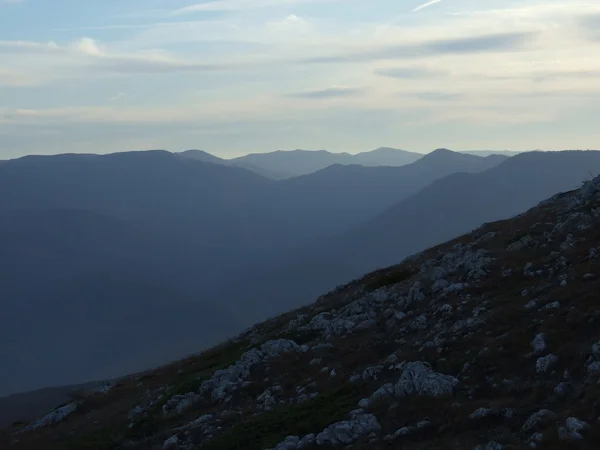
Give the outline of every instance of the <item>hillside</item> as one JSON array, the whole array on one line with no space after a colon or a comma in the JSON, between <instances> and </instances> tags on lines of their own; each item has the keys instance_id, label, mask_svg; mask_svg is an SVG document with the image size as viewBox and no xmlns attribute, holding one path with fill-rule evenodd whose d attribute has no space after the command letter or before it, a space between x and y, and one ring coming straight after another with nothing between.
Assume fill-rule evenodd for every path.
<instances>
[{"instance_id":1,"label":"hillside","mask_svg":"<svg viewBox=\"0 0 600 450\"><path fill-rule=\"evenodd\" d=\"M255 321L266 317L258 314L276 314L304 304L322 292L367 272L393 264L399 259L470 231L483 223L503 219L525 211L544 199L559 192L576 188L592 173L600 173L600 151L566 151L562 152L536 152L515 156L492 168L478 173L454 173L439 179L372 218L336 235L277 255L262 265L255 265L234 283L222 282L211 288L226 298L243 299L234 309L243 311ZM441 151L440 157L454 156L451 152ZM418 164L424 164L428 161L424 158L408 168Z\"/></svg>"},{"instance_id":2,"label":"hillside","mask_svg":"<svg viewBox=\"0 0 600 450\"><path fill-rule=\"evenodd\" d=\"M78 398L31 425L17 424L4 431L0 447L13 450L98 449L203 449L208 450L315 449L342 446L351 449L472 449L487 450L533 448L556 449L596 449L600 444L598 397L600 371L599 284L600 176L577 190L555 196L514 219L489 223L464 236L412 256L398 265L366 275L319 298L315 303L250 328L235 339L196 356L150 371L123 378L111 388Z\"/></svg>"},{"instance_id":3,"label":"hillside","mask_svg":"<svg viewBox=\"0 0 600 450\"><path fill-rule=\"evenodd\" d=\"M424 156L415 162L399 167L367 167L360 165L349 165L335 164L317 172L280 181L265 199L269 204L280 205L279 212L290 220L286 225L288 231L297 230L298 235L309 234L314 238L345 231L381 213L396 203L416 193L431 183L448 175L460 172L472 173L483 171L502 163L507 157L491 157L483 158L442 149L439 149Z\"/></svg>"}]
</instances>

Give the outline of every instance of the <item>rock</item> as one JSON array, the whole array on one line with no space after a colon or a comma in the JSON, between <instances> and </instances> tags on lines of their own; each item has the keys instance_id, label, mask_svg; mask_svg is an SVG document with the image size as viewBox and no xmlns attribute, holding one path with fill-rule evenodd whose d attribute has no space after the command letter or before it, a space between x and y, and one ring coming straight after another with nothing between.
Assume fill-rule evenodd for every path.
<instances>
[{"instance_id":1,"label":"rock","mask_svg":"<svg viewBox=\"0 0 600 450\"><path fill-rule=\"evenodd\" d=\"M335 446L341 444L346 445L350 444L359 438L367 436L373 432L379 432L381 428L375 416L371 414L359 414L350 420L336 423L328 427L316 436L316 445L331 445Z\"/></svg>"},{"instance_id":2,"label":"rock","mask_svg":"<svg viewBox=\"0 0 600 450\"><path fill-rule=\"evenodd\" d=\"M529 235L525 235L518 240L510 244L507 248L508 251L517 251L522 249L527 246L528 246L533 242L533 238Z\"/></svg>"},{"instance_id":3,"label":"rock","mask_svg":"<svg viewBox=\"0 0 600 450\"><path fill-rule=\"evenodd\" d=\"M478 409L469 415L469 419L474 420L481 419L490 416L497 415L498 411L494 409L486 408L483 407Z\"/></svg>"},{"instance_id":4,"label":"rock","mask_svg":"<svg viewBox=\"0 0 600 450\"><path fill-rule=\"evenodd\" d=\"M363 381L376 380L377 380L379 376L384 369L385 368L381 365L376 365L378 366L372 366L367 368L363 371L362 378Z\"/></svg>"},{"instance_id":5,"label":"rock","mask_svg":"<svg viewBox=\"0 0 600 450\"><path fill-rule=\"evenodd\" d=\"M312 446L316 443L316 438L315 434L309 434L305 436L299 441L299 442L297 446L298 449L301 449Z\"/></svg>"},{"instance_id":6,"label":"rock","mask_svg":"<svg viewBox=\"0 0 600 450\"><path fill-rule=\"evenodd\" d=\"M542 308L543 310L558 309L560 308L560 303L559 301L555 301L547 304Z\"/></svg>"},{"instance_id":7,"label":"rock","mask_svg":"<svg viewBox=\"0 0 600 450\"><path fill-rule=\"evenodd\" d=\"M503 450L504 446L494 441L492 441L484 445L479 445L474 448L474 450Z\"/></svg>"},{"instance_id":8,"label":"rock","mask_svg":"<svg viewBox=\"0 0 600 450\"><path fill-rule=\"evenodd\" d=\"M574 417L568 417L565 422L565 426L558 427L558 433L561 440L582 440L584 436L580 433L590 428L589 424Z\"/></svg>"},{"instance_id":9,"label":"rock","mask_svg":"<svg viewBox=\"0 0 600 450\"><path fill-rule=\"evenodd\" d=\"M540 333L535 336L535 337L531 343L532 348L535 353L539 353L543 352L546 348L547 346L545 341L545 337L544 333Z\"/></svg>"},{"instance_id":10,"label":"rock","mask_svg":"<svg viewBox=\"0 0 600 450\"><path fill-rule=\"evenodd\" d=\"M371 397L372 401L388 398L401 398L406 396L419 395L423 396L434 397L453 394L455 386L460 382L456 378L433 371L427 363L419 362L409 362L404 366L403 371L398 381L395 385L390 383L386 384L373 393Z\"/></svg>"},{"instance_id":11,"label":"rock","mask_svg":"<svg viewBox=\"0 0 600 450\"><path fill-rule=\"evenodd\" d=\"M174 435L164 441L162 448L165 450L171 450L176 448L179 444L179 439L177 435Z\"/></svg>"},{"instance_id":12,"label":"rock","mask_svg":"<svg viewBox=\"0 0 600 450\"><path fill-rule=\"evenodd\" d=\"M535 413L530 416L522 427L522 431L527 432L532 431L543 425L555 420L555 416L553 412L547 409L541 409Z\"/></svg>"},{"instance_id":13,"label":"rock","mask_svg":"<svg viewBox=\"0 0 600 450\"><path fill-rule=\"evenodd\" d=\"M35 421L23 428L20 432L28 431L56 424L66 419L70 415L78 409L79 403L77 402L73 402L56 409L42 418Z\"/></svg>"},{"instance_id":14,"label":"rock","mask_svg":"<svg viewBox=\"0 0 600 450\"><path fill-rule=\"evenodd\" d=\"M536 300L532 300L523 306L527 309L531 309L536 308L537 304Z\"/></svg>"},{"instance_id":15,"label":"rock","mask_svg":"<svg viewBox=\"0 0 600 450\"><path fill-rule=\"evenodd\" d=\"M411 322L410 327L411 329L418 330L422 330L427 328L427 316L426 314L422 314L416 318Z\"/></svg>"},{"instance_id":16,"label":"rock","mask_svg":"<svg viewBox=\"0 0 600 450\"><path fill-rule=\"evenodd\" d=\"M450 283L447 280L443 279L437 279L433 284L431 289L433 293L437 293L441 291L447 287Z\"/></svg>"},{"instance_id":17,"label":"rock","mask_svg":"<svg viewBox=\"0 0 600 450\"><path fill-rule=\"evenodd\" d=\"M300 442L300 438L297 436L287 436L284 441L277 445L274 450L293 450L297 449Z\"/></svg>"},{"instance_id":18,"label":"rock","mask_svg":"<svg viewBox=\"0 0 600 450\"><path fill-rule=\"evenodd\" d=\"M409 290L407 299L406 304L407 307L414 303L418 303L427 300L425 296L421 291L421 283L417 280Z\"/></svg>"},{"instance_id":19,"label":"rock","mask_svg":"<svg viewBox=\"0 0 600 450\"><path fill-rule=\"evenodd\" d=\"M592 345L592 352L593 356L595 359L600 361L600 341L599 341Z\"/></svg>"},{"instance_id":20,"label":"rock","mask_svg":"<svg viewBox=\"0 0 600 450\"><path fill-rule=\"evenodd\" d=\"M600 376L600 361L594 361L596 362L592 362L587 368L589 374L593 376Z\"/></svg>"},{"instance_id":21,"label":"rock","mask_svg":"<svg viewBox=\"0 0 600 450\"><path fill-rule=\"evenodd\" d=\"M216 403L229 400L232 393L241 386L241 384L249 378L250 370L257 364L262 361L275 358L284 353L293 352L301 352L302 348L294 341L283 339L266 341L259 349L252 349L244 353L237 362L225 369L217 370L210 379L203 381L200 388L201 394L210 393L211 400Z\"/></svg>"},{"instance_id":22,"label":"rock","mask_svg":"<svg viewBox=\"0 0 600 450\"><path fill-rule=\"evenodd\" d=\"M553 354L546 355L548 356L538 358L536 362L536 373L544 373L550 370L558 361L558 357Z\"/></svg>"},{"instance_id":23,"label":"rock","mask_svg":"<svg viewBox=\"0 0 600 450\"><path fill-rule=\"evenodd\" d=\"M469 286L465 283L454 283L444 288L443 292L447 294L458 292L459 292L467 288Z\"/></svg>"}]
</instances>

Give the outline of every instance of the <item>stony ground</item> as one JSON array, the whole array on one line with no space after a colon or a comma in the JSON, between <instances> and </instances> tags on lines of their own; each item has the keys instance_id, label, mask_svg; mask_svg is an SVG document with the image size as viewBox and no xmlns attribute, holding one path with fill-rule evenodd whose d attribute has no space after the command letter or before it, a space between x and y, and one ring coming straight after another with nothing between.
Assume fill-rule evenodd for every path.
<instances>
[{"instance_id":1,"label":"stony ground","mask_svg":"<svg viewBox=\"0 0 600 450\"><path fill-rule=\"evenodd\" d=\"M94 450L125 449L283 450L328 448L425 450L430 449L600 449L600 178L585 183L580 190L556 196L515 219L487 224L470 234L407 259L400 265L370 274L318 299L315 304L252 327L236 339L202 354L156 370L125 378L115 385L83 395L30 424L15 424L0 435L0 449L19 450L89 449Z\"/></svg>"}]
</instances>

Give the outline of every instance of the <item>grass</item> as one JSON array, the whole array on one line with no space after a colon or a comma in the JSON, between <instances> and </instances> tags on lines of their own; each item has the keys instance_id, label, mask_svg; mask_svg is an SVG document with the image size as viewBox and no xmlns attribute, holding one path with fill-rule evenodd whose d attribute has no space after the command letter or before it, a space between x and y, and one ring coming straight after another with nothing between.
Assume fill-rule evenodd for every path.
<instances>
[{"instance_id":1,"label":"grass","mask_svg":"<svg viewBox=\"0 0 600 450\"><path fill-rule=\"evenodd\" d=\"M248 419L237 424L225 432L203 445L203 450L260 450L274 446L289 435L296 435L300 437L310 433L318 433L331 424L345 419L350 411L357 408L358 401L362 398L361 391L362 385L349 383L307 402L279 408Z\"/></svg>"},{"instance_id":2,"label":"grass","mask_svg":"<svg viewBox=\"0 0 600 450\"><path fill-rule=\"evenodd\" d=\"M414 275L416 273L406 268L400 268L402 269L395 270L391 272L373 274L372 278L366 283L365 288L366 292L372 292L380 288L396 284L405 281Z\"/></svg>"}]
</instances>

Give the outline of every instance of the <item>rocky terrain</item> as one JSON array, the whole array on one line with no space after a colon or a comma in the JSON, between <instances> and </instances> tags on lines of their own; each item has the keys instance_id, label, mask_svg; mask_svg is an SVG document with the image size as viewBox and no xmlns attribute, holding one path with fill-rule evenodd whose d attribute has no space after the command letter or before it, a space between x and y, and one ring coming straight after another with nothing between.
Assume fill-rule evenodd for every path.
<instances>
[{"instance_id":1,"label":"rocky terrain","mask_svg":"<svg viewBox=\"0 0 600 450\"><path fill-rule=\"evenodd\" d=\"M585 183L579 190L555 196L514 219L487 224L469 234L406 259L400 264L365 276L321 297L313 304L252 327L237 338L201 354L151 371L134 375L79 396L32 423L17 423L1 433L1 449L49 450L54 449L129 449L278 450L335 448L362 449L523 449L600 448L600 265L600 177Z\"/></svg>"}]
</instances>

